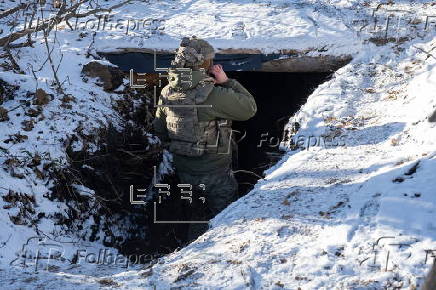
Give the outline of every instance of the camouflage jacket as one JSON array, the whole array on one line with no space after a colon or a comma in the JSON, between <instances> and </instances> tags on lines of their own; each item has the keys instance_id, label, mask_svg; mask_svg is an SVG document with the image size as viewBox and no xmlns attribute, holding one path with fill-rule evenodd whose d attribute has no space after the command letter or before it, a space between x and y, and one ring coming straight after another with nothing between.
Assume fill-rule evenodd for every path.
<instances>
[{"instance_id":1,"label":"camouflage jacket","mask_svg":"<svg viewBox=\"0 0 436 290\"><path fill-rule=\"evenodd\" d=\"M240 83L233 79L229 79L226 83L219 85L212 85L207 75L201 71L192 71L192 78L185 79L180 71L170 70L169 75L169 84L163 88L159 100L155 119L153 123L154 130L163 143L167 144L174 157L174 163L177 170L193 174L213 173L230 167L232 159L229 140L232 120L241 121L247 120L253 116L257 110L254 98ZM179 117L190 116L187 123L180 122ZM170 107L174 105L189 105L184 108ZM188 128L180 129L181 126L188 126ZM193 145L197 150L191 150ZM193 122L199 126L192 126ZM196 107L192 107L195 103ZM185 133L192 132L192 134Z\"/></svg>"}]
</instances>

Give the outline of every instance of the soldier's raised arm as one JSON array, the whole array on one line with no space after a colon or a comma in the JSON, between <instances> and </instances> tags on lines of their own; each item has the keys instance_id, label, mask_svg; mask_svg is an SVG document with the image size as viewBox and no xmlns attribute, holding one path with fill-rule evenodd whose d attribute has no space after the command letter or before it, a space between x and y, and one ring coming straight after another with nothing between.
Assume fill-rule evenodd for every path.
<instances>
[{"instance_id":1,"label":"soldier's raised arm","mask_svg":"<svg viewBox=\"0 0 436 290\"><path fill-rule=\"evenodd\" d=\"M239 121L244 121L249 119L254 116L257 110L255 99L237 80L228 78L223 71L221 66L217 66L215 72L217 80L222 80L217 82L219 85L215 87L210 94L206 103L212 105L212 110L209 112L215 116L214 117Z\"/></svg>"}]
</instances>

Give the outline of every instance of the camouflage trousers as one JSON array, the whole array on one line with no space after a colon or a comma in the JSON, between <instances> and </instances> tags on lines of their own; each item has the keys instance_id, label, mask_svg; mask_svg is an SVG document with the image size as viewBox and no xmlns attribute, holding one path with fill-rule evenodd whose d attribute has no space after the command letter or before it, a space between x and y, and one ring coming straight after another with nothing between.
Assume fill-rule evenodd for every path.
<instances>
[{"instance_id":1,"label":"camouflage trousers","mask_svg":"<svg viewBox=\"0 0 436 290\"><path fill-rule=\"evenodd\" d=\"M177 174L181 183L192 185L193 197L192 195L193 201L190 207L191 212L189 221L208 221L214 217L231 203L237 199L238 184L231 169L227 168L220 172L211 174L207 174L195 175L183 172L178 172ZM208 223L189 223L188 240L191 241L195 239L202 234L208 229ZM201 197L205 198L203 203Z\"/></svg>"}]
</instances>

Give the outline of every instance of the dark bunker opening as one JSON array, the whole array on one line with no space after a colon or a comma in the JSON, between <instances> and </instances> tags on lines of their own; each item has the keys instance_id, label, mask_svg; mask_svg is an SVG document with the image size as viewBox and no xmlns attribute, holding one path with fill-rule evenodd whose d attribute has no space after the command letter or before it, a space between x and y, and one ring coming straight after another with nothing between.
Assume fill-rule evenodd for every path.
<instances>
[{"instance_id":1,"label":"dark bunker opening","mask_svg":"<svg viewBox=\"0 0 436 290\"><path fill-rule=\"evenodd\" d=\"M228 72L227 75L238 80L255 98L258 110L255 116L247 121L241 122L234 122L233 128L238 142L237 168L234 168L236 178L238 179L240 196L242 196L252 189L259 177L263 175L263 171L269 168L279 160L281 155L279 144L283 139L284 131L284 127L295 112L306 102L307 98L318 85L325 81L330 77L330 73L300 73L278 72Z\"/></svg>"},{"instance_id":2,"label":"dark bunker opening","mask_svg":"<svg viewBox=\"0 0 436 290\"><path fill-rule=\"evenodd\" d=\"M234 171L239 184L239 197L243 196L251 190L256 182L263 177L263 172L277 162L283 154L280 150L278 144L283 139L284 127L294 113L306 102L307 98L317 86L330 78L333 70L321 72L288 72L256 71L261 63L260 56L229 55L223 56L218 55L213 62L222 64L228 76L237 80L254 96L257 104L257 113L253 118L242 122L233 122L234 136L238 144L237 162L234 163ZM156 223L156 208L157 194L155 199L144 207L132 209L131 213L137 216L134 228L145 233L140 240L136 234L126 238L121 244L115 245L123 255L144 254L156 256L166 254L186 245L186 236L188 228L188 223ZM144 54L134 53L104 55L106 59L120 67L127 74L132 69L136 72L157 73L153 68L152 54L145 58ZM174 194L159 206L157 220L168 221L185 221L189 210L187 203L180 200L180 195ZM154 67L168 67L168 61L174 57L169 54L162 56L164 61L155 63ZM177 179L173 176L161 182L177 187ZM143 168L136 173L139 185L144 180L141 176ZM123 190L128 195L128 190Z\"/></svg>"}]
</instances>

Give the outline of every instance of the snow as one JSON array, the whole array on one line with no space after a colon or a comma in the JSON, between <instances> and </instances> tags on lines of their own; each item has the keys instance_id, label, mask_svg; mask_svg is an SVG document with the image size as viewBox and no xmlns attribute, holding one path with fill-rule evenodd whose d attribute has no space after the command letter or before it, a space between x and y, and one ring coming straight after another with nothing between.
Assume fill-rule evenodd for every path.
<instances>
[{"instance_id":1,"label":"snow","mask_svg":"<svg viewBox=\"0 0 436 290\"><path fill-rule=\"evenodd\" d=\"M89 132L111 121L117 123L119 119L110 104L117 97L81 79L80 68L89 61L86 51L112 51L122 48L138 48L175 49L186 32L207 39L217 48L259 48L266 54L282 49L306 50L308 55L353 55L352 62L334 73L333 78L317 88L289 122L298 121L301 126L297 136L339 135L344 137L345 146L312 146L288 152L247 195L232 204L212 220L210 230L188 246L162 258L152 266L131 265L127 268L94 263L71 264L71 257L81 248L92 254L107 249L97 242L87 243L67 234L48 219L43 219L36 232L32 227L13 225L9 218L17 208L0 211L0 284L10 288L42 288L89 289L109 284L124 289L153 287L211 288L360 289L408 289L420 284L432 261L425 251L436 250L436 149L436 124L426 120L436 108L436 58L429 54L436 45L434 32L422 30L426 15L434 15L436 8L431 1L416 1L411 4L404 1L376 10L384 18L395 9L409 11L422 20L421 24L399 31L409 37L408 41L377 46L368 40L373 34L355 25L355 19L371 20L371 13L378 3L346 0L336 1L225 1L193 0L189 1L137 1L114 12L114 17L138 19L149 18L164 19L164 33L147 35L137 32L127 36L123 30L98 31L93 42L91 34L79 39L79 31L58 30L53 58L55 63L60 63L59 78L68 82L67 91L76 98L71 109L58 109L61 103L57 96L44 107L45 120L37 122L25 142L6 146L10 155L45 153L62 164L65 157L64 140L79 124ZM25 91L34 91L37 86L53 94L51 69L47 65L37 72L37 81L32 77L31 68L39 68L47 56L43 40L39 37L35 48L19 48L19 62L26 76L0 70L0 79L20 85L19 96L1 105L7 109L14 108L26 100ZM31 169L22 169L26 179L13 178L6 170L0 170L0 192L2 196L11 191L31 193L35 198L37 212L55 213L63 211L67 205L45 199L51 180L38 180ZM11 113L11 121L0 123L0 140L21 131L25 110L22 105ZM55 248L60 249L63 259L50 259L50 269L44 259L35 264L39 248L44 256ZM170 157L167 153L159 171L170 172ZM33 238L41 233L48 239L40 241ZM16 257L23 252L30 256L25 259ZM87 195L91 190L76 185ZM44 131L43 137L35 132ZM8 205L3 199L0 206Z\"/></svg>"},{"instance_id":2,"label":"snow","mask_svg":"<svg viewBox=\"0 0 436 290\"><path fill-rule=\"evenodd\" d=\"M434 109L434 83L428 81L436 69L428 70L429 64L407 80L397 83L395 78L386 78L383 83L372 84L382 94L361 94L362 82L376 81L367 77L376 62L370 59L370 64L359 62L369 57L364 53L336 74L335 78L318 88L310 97L295 118L303 121L300 134L317 135L322 127L327 130L325 122L317 116L323 111L327 116L339 119L369 112L371 118L356 130L347 131L346 146L329 149L319 148L288 153L249 194L230 206L215 218L209 231L188 247L167 257L164 263L153 266L154 274L148 284L163 288L176 285L209 287L214 288L237 287L271 288L279 284L288 289L303 287L310 289L350 288L359 286L388 287L393 283L397 286L407 288L423 276L430 262L425 265L425 250L434 249L436 232L434 179L435 161L435 125L427 122L426 118ZM181 282L176 282L180 265L189 265L196 273ZM386 98L386 91L402 88L415 92L394 100ZM392 237L389 244L375 243L381 237ZM210 254L214 258L204 257L199 260L192 253ZM390 140L401 136L400 144L393 146ZM398 62L410 61L401 56L389 61ZM416 173L408 172L419 161ZM405 107L410 105L414 108L421 108L420 113ZM396 243L408 244L402 248L390 245ZM398 183L392 181L403 176L405 181ZM388 247L391 259L385 264ZM425 86L423 95L415 88ZM380 251L374 264L375 249ZM343 98L343 91L347 91L347 103ZM420 59L423 55L417 53L412 57ZM389 48L379 54L389 54ZM166 281L157 280L169 276ZM422 135L416 132L427 132Z\"/></svg>"}]
</instances>

